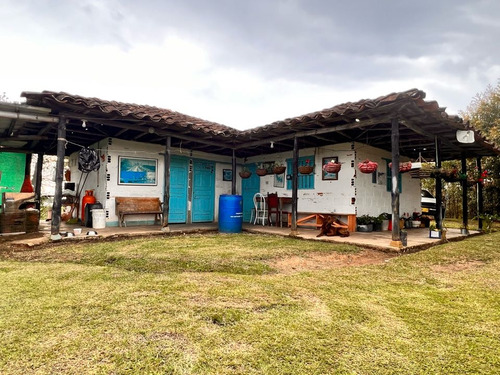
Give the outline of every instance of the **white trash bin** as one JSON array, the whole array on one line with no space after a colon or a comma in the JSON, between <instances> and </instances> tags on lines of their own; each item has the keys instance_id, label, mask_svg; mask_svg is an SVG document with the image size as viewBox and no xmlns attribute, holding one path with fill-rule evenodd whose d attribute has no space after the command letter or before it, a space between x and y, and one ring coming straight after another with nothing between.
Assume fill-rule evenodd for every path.
<instances>
[{"instance_id":1,"label":"white trash bin","mask_svg":"<svg viewBox=\"0 0 500 375\"><path fill-rule=\"evenodd\" d=\"M95 229L101 229L106 227L106 217L105 210L103 209L93 209L91 210L92 214L92 228Z\"/></svg>"}]
</instances>

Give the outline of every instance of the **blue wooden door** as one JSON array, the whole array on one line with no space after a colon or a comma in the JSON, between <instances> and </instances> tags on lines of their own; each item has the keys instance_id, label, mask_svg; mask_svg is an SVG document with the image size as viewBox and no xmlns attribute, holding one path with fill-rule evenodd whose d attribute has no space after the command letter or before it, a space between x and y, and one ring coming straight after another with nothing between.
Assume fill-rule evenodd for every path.
<instances>
[{"instance_id":1,"label":"blue wooden door","mask_svg":"<svg viewBox=\"0 0 500 375\"><path fill-rule=\"evenodd\" d=\"M243 221L248 222L250 221L253 204L253 197L255 193L259 192L260 188L260 177L256 173L256 164L245 165L253 173L250 177L246 179L242 179L242 188L243 210Z\"/></svg>"},{"instance_id":2,"label":"blue wooden door","mask_svg":"<svg viewBox=\"0 0 500 375\"><path fill-rule=\"evenodd\" d=\"M187 223L187 205L189 161L186 157L172 156L170 168L170 188L169 211L168 219L170 223Z\"/></svg>"},{"instance_id":3,"label":"blue wooden door","mask_svg":"<svg viewBox=\"0 0 500 375\"><path fill-rule=\"evenodd\" d=\"M214 219L214 206L215 184L215 163L210 161L200 160L193 159L193 181L192 204L192 222L212 222Z\"/></svg>"}]
</instances>

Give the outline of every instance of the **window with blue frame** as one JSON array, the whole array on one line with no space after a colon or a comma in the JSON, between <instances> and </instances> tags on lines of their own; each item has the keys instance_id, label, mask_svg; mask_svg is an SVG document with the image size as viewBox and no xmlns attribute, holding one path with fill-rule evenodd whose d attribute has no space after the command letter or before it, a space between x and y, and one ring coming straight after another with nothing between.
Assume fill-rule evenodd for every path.
<instances>
[{"instance_id":1,"label":"window with blue frame","mask_svg":"<svg viewBox=\"0 0 500 375\"><path fill-rule=\"evenodd\" d=\"M386 166L387 174L386 172L387 178L387 191L390 192L392 191L392 172L390 167L389 166L389 162L390 164L391 160L386 159ZM398 175L398 187L399 193L402 193L402 175L400 172Z\"/></svg>"},{"instance_id":2,"label":"window with blue frame","mask_svg":"<svg viewBox=\"0 0 500 375\"><path fill-rule=\"evenodd\" d=\"M308 175L298 174L298 189L314 189L314 172ZM314 156L310 155L312 156L307 156L299 157L298 162L298 166L314 165ZM291 176L293 169L293 159L287 159L287 171ZM287 178L287 189L290 190L292 189L292 180ZM306 161L309 160L309 163Z\"/></svg>"}]
</instances>

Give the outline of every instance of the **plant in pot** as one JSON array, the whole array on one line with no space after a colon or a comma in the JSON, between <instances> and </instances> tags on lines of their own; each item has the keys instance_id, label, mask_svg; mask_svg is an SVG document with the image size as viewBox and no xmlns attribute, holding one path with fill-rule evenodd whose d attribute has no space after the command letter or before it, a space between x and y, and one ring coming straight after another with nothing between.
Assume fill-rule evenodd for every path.
<instances>
[{"instance_id":1,"label":"plant in pot","mask_svg":"<svg viewBox=\"0 0 500 375\"><path fill-rule=\"evenodd\" d=\"M385 213L381 213L378 217L382 222L382 231L387 231L389 227L389 222L391 218L391 214L384 212Z\"/></svg>"},{"instance_id":2,"label":"plant in pot","mask_svg":"<svg viewBox=\"0 0 500 375\"><path fill-rule=\"evenodd\" d=\"M356 218L357 224L357 231L362 232L372 232L373 230L373 217L365 214L360 216Z\"/></svg>"},{"instance_id":3,"label":"plant in pot","mask_svg":"<svg viewBox=\"0 0 500 375\"><path fill-rule=\"evenodd\" d=\"M377 170L378 166L378 163L371 161L368 159L367 159L362 162L358 163L358 169L363 173L370 174Z\"/></svg>"},{"instance_id":4,"label":"plant in pot","mask_svg":"<svg viewBox=\"0 0 500 375\"><path fill-rule=\"evenodd\" d=\"M309 174L313 172L314 166L310 159L306 159L304 165L298 167L298 170L300 174Z\"/></svg>"},{"instance_id":5,"label":"plant in pot","mask_svg":"<svg viewBox=\"0 0 500 375\"><path fill-rule=\"evenodd\" d=\"M243 167L239 174L242 179L245 179L250 177L252 173L247 167Z\"/></svg>"},{"instance_id":6,"label":"plant in pot","mask_svg":"<svg viewBox=\"0 0 500 375\"><path fill-rule=\"evenodd\" d=\"M273 166L273 173L276 174L283 174L285 172L286 168L283 164L284 163L279 162L275 162Z\"/></svg>"},{"instance_id":7,"label":"plant in pot","mask_svg":"<svg viewBox=\"0 0 500 375\"><path fill-rule=\"evenodd\" d=\"M376 231L382 231L382 226L383 220L380 216L373 217L373 230Z\"/></svg>"},{"instance_id":8,"label":"plant in pot","mask_svg":"<svg viewBox=\"0 0 500 375\"><path fill-rule=\"evenodd\" d=\"M338 173L341 169L341 163L334 161L336 160L332 160L323 165L322 169L326 172L329 173Z\"/></svg>"},{"instance_id":9,"label":"plant in pot","mask_svg":"<svg viewBox=\"0 0 500 375\"><path fill-rule=\"evenodd\" d=\"M259 176L263 176L267 175L267 170L262 163L257 165L256 174Z\"/></svg>"}]
</instances>

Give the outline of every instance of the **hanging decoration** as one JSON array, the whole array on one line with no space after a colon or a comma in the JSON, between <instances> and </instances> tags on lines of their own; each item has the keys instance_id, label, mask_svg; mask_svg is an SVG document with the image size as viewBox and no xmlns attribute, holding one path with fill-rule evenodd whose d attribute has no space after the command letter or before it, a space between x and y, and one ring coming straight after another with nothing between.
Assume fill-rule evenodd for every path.
<instances>
[{"instance_id":1,"label":"hanging decoration","mask_svg":"<svg viewBox=\"0 0 500 375\"><path fill-rule=\"evenodd\" d=\"M363 173L370 174L376 171L378 167L378 163L371 161L368 159L367 159L362 162L358 163L358 169Z\"/></svg>"},{"instance_id":2,"label":"hanging decoration","mask_svg":"<svg viewBox=\"0 0 500 375\"><path fill-rule=\"evenodd\" d=\"M412 168L412 163L410 162L402 162L400 163L399 164L399 171L400 173L404 173L410 171ZM389 163L389 168L392 168L392 163L393 162Z\"/></svg>"},{"instance_id":3,"label":"hanging decoration","mask_svg":"<svg viewBox=\"0 0 500 375\"><path fill-rule=\"evenodd\" d=\"M323 165L322 169L326 172L329 173L338 173L341 169L341 163L336 162L335 160L331 160L331 161Z\"/></svg>"},{"instance_id":4,"label":"hanging decoration","mask_svg":"<svg viewBox=\"0 0 500 375\"><path fill-rule=\"evenodd\" d=\"M100 166L99 156L95 149L85 147L80 150L78 158L78 169L84 173L88 173L92 171L96 171L99 170Z\"/></svg>"}]
</instances>

